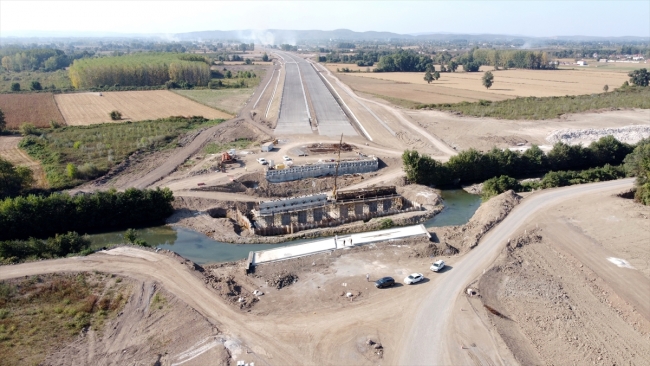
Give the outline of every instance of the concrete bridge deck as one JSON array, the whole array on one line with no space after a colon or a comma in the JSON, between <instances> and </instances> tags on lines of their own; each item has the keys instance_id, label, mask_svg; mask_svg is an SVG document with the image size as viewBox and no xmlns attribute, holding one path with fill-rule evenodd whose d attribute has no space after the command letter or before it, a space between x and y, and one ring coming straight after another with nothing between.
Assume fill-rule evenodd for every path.
<instances>
[{"instance_id":1,"label":"concrete bridge deck","mask_svg":"<svg viewBox=\"0 0 650 366\"><path fill-rule=\"evenodd\" d=\"M415 226L402 227L376 231L347 235L312 241L307 243L276 248L268 250L251 252L249 259L251 265L255 265L305 256L333 250L342 249L347 247L363 245L372 243L421 235L430 236L426 228L422 225L413 225Z\"/></svg>"}]
</instances>

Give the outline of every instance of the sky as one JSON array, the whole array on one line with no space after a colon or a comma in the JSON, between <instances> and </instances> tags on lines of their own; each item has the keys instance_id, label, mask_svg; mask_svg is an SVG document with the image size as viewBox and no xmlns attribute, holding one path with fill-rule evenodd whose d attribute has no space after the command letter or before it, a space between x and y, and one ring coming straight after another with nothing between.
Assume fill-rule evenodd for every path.
<instances>
[{"instance_id":1,"label":"sky","mask_svg":"<svg viewBox=\"0 0 650 366\"><path fill-rule=\"evenodd\" d=\"M26 1L0 0L0 37L9 36L26 31L57 32L109 32L135 34L169 34L209 30L280 29L300 30L315 29L319 30L350 29L354 31L388 31L402 34L431 33L505 34L541 37L582 35L587 36L635 36L650 37L650 1L413 1L203 1Z\"/></svg>"}]
</instances>

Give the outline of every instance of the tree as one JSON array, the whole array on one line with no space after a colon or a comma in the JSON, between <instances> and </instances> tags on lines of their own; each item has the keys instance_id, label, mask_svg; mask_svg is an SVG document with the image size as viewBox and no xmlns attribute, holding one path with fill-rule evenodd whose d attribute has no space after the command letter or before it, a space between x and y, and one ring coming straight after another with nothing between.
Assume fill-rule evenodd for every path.
<instances>
[{"instance_id":1,"label":"tree","mask_svg":"<svg viewBox=\"0 0 650 366\"><path fill-rule=\"evenodd\" d=\"M604 84L603 90L606 94L607 93L609 88L607 84L605 86Z\"/></svg>"},{"instance_id":2,"label":"tree","mask_svg":"<svg viewBox=\"0 0 650 366\"><path fill-rule=\"evenodd\" d=\"M70 163L68 163L66 167L67 174L69 178L74 179L76 178L78 174L78 170L76 166L74 164Z\"/></svg>"},{"instance_id":3,"label":"tree","mask_svg":"<svg viewBox=\"0 0 650 366\"><path fill-rule=\"evenodd\" d=\"M137 240L138 236L136 229L130 228L128 229L127 229L123 235L123 238L129 243L133 243Z\"/></svg>"},{"instance_id":4,"label":"tree","mask_svg":"<svg viewBox=\"0 0 650 366\"><path fill-rule=\"evenodd\" d=\"M434 78L431 72L429 71L428 70L425 74L424 79L429 85L434 79Z\"/></svg>"},{"instance_id":5,"label":"tree","mask_svg":"<svg viewBox=\"0 0 650 366\"><path fill-rule=\"evenodd\" d=\"M492 86L494 81L494 77L491 71L486 71L482 78L482 84L488 89Z\"/></svg>"},{"instance_id":6,"label":"tree","mask_svg":"<svg viewBox=\"0 0 650 366\"><path fill-rule=\"evenodd\" d=\"M646 139L639 141L633 152L626 156L624 160L624 165L625 169L629 174L637 177L635 183L636 187L635 200L645 205L650 205L650 139Z\"/></svg>"},{"instance_id":7,"label":"tree","mask_svg":"<svg viewBox=\"0 0 650 366\"><path fill-rule=\"evenodd\" d=\"M17 83L12 83L11 86L11 90L12 92L16 92L20 91L20 84L16 82Z\"/></svg>"},{"instance_id":8,"label":"tree","mask_svg":"<svg viewBox=\"0 0 650 366\"><path fill-rule=\"evenodd\" d=\"M448 65L448 70L452 72L456 72L457 67L458 69L459 64L455 61L450 61Z\"/></svg>"},{"instance_id":9,"label":"tree","mask_svg":"<svg viewBox=\"0 0 650 366\"><path fill-rule=\"evenodd\" d=\"M33 184L34 180L32 171L26 167L16 167L8 161L0 157L0 199L7 197L15 196L27 189Z\"/></svg>"},{"instance_id":10,"label":"tree","mask_svg":"<svg viewBox=\"0 0 650 366\"><path fill-rule=\"evenodd\" d=\"M0 108L0 132L4 131L4 130L6 127L6 122L4 114L4 113Z\"/></svg>"},{"instance_id":11,"label":"tree","mask_svg":"<svg viewBox=\"0 0 650 366\"><path fill-rule=\"evenodd\" d=\"M251 65L252 64L252 60L250 58L246 58L245 60L245 64L247 65Z\"/></svg>"},{"instance_id":12,"label":"tree","mask_svg":"<svg viewBox=\"0 0 650 366\"><path fill-rule=\"evenodd\" d=\"M434 79L437 80L440 78L440 72L436 71L433 74Z\"/></svg>"},{"instance_id":13,"label":"tree","mask_svg":"<svg viewBox=\"0 0 650 366\"><path fill-rule=\"evenodd\" d=\"M269 57L266 52L265 52L262 57L262 61L266 62L269 61Z\"/></svg>"},{"instance_id":14,"label":"tree","mask_svg":"<svg viewBox=\"0 0 650 366\"><path fill-rule=\"evenodd\" d=\"M435 68L436 67L432 64L427 64L426 69L426 71L432 73L436 71Z\"/></svg>"},{"instance_id":15,"label":"tree","mask_svg":"<svg viewBox=\"0 0 650 366\"><path fill-rule=\"evenodd\" d=\"M119 111L115 110L114 110L110 112L109 115L112 121L113 120L120 120L122 119L122 115Z\"/></svg>"},{"instance_id":16,"label":"tree","mask_svg":"<svg viewBox=\"0 0 650 366\"><path fill-rule=\"evenodd\" d=\"M650 72L649 74L646 68L642 68L642 69L631 71L628 75L630 78L630 82L638 86L646 87L649 85L650 81Z\"/></svg>"},{"instance_id":17,"label":"tree","mask_svg":"<svg viewBox=\"0 0 650 366\"><path fill-rule=\"evenodd\" d=\"M42 87L39 81L32 81L30 87L31 90L38 91L42 90Z\"/></svg>"},{"instance_id":18,"label":"tree","mask_svg":"<svg viewBox=\"0 0 650 366\"><path fill-rule=\"evenodd\" d=\"M521 184L514 178L504 175L500 175L502 176L490 178L483 183L482 192L482 199L485 201L492 197L507 191L510 190L519 191L521 188Z\"/></svg>"}]
</instances>

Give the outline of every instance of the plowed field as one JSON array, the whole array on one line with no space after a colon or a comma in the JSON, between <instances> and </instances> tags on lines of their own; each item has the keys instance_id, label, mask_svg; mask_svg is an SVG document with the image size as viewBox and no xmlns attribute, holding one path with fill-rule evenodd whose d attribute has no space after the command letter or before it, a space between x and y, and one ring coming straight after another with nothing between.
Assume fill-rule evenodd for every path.
<instances>
[{"instance_id":1,"label":"plowed field","mask_svg":"<svg viewBox=\"0 0 650 366\"><path fill-rule=\"evenodd\" d=\"M54 100L53 94L49 93L33 93L29 94L0 94L0 109L5 113L6 129L16 129L23 123L30 123L38 127L49 127L52 120L62 124L64 120Z\"/></svg>"},{"instance_id":2,"label":"plowed field","mask_svg":"<svg viewBox=\"0 0 650 366\"><path fill-rule=\"evenodd\" d=\"M32 170L35 181L35 186L43 188L47 188L47 182L45 178L45 174L43 169L39 163L30 157L23 151L18 148L18 144L22 137L6 136L0 136L0 157L8 161L16 166L26 166Z\"/></svg>"},{"instance_id":3,"label":"plowed field","mask_svg":"<svg viewBox=\"0 0 650 366\"><path fill-rule=\"evenodd\" d=\"M155 91L136 91L114 92L94 93L81 93L56 95L55 99L67 124L72 125L84 125L113 122L108 115L111 111L116 110L122 113L122 121L138 121L165 118L172 116L201 116L211 119L223 118L230 119L230 115L223 112L198 103L166 90L157 90Z\"/></svg>"}]
</instances>

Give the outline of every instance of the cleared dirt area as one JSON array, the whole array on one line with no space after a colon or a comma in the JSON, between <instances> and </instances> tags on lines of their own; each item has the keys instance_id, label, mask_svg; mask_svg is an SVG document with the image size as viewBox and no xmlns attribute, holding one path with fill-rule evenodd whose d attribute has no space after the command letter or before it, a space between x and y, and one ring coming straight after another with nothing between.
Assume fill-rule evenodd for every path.
<instances>
[{"instance_id":1,"label":"cleared dirt area","mask_svg":"<svg viewBox=\"0 0 650 366\"><path fill-rule=\"evenodd\" d=\"M50 127L50 121L54 121L60 124L64 124L64 119L57 106L53 94L49 93L32 93L30 94L0 94L0 108L3 112L5 116L6 126L7 129L18 129L21 124L26 123L30 123L37 127Z\"/></svg>"},{"instance_id":2,"label":"cleared dirt area","mask_svg":"<svg viewBox=\"0 0 650 366\"><path fill-rule=\"evenodd\" d=\"M441 73L440 79L429 84L423 79L424 73L337 73L338 77L355 90L371 94L380 95L422 103L456 103L464 101L475 102L481 99L495 101L513 98L531 96L542 97L601 93L604 85L609 85L611 90L629 79L625 73L603 71L593 72L585 72L578 70L499 70L494 72L494 84L489 90L482 86L482 72L468 73L461 72L449 73Z\"/></svg>"},{"instance_id":3,"label":"cleared dirt area","mask_svg":"<svg viewBox=\"0 0 650 366\"><path fill-rule=\"evenodd\" d=\"M16 166L24 166L29 168L32 170L35 181L35 186L41 188L47 188L47 181L45 177L45 173L39 162L34 160L22 150L17 147L22 137L14 136L0 136L0 157L8 161Z\"/></svg>"},{"instance_id":4,"label":"cleared dirt area","mask_svg":"<svg viewBox=\"0 0 650 366\"><path fill-rule=\"evenodd\" d=\"M486 150L494 147L505 148L523 144L549 145L545 138L556 130L565 129L612 128L633 125L650 125L650 110L634 110L608 111L566 115L559 118L541 121L521 120L503 120L491 118L485 118L463 117L444 112L434 111L413 111L409 110L403 112L422 127L459 151L471 148Z\"/></svg>"},{"instance_id":5,"label":"cleared dirt area","mask_svg":"<svg viewBox=\"0 0 650 366\"><path fill-rule=\"evenodd\" d=\"M148 120L180 115L185 116L202 116L209 119L230 118L229 114L223 112L198 103L166 90L158 90L154 91L135 91L64 94L56 95L55 99L68 125L85 125L101 123ZM112 121L108 114L115 109L122 114L122 121Z\"/></svg>"},{"instance_id":6,"label":"cleared dirt area","mask_svg":"<svg viewBox=\"0 0 650 366\"><path fill-rule=\"evenodd\" d=\"M643 365L650 356L650 305L646 299L650 285L650 250L647 245L650 234L650 208L617 196L617 190L590 195L583 195L546 209L533 216L508 245L497 262L469 287L478 291L478 296L460 295L456 303L453 324L458 333L449 337L456 339L450 346L465 346L464 356L481 355L480 350L490 344L506 346L500 356L505 360L511 355L521 364L620 364ZM457 358L455 362L466 363L468 358Z\"/></svg>"}]
</instances>

